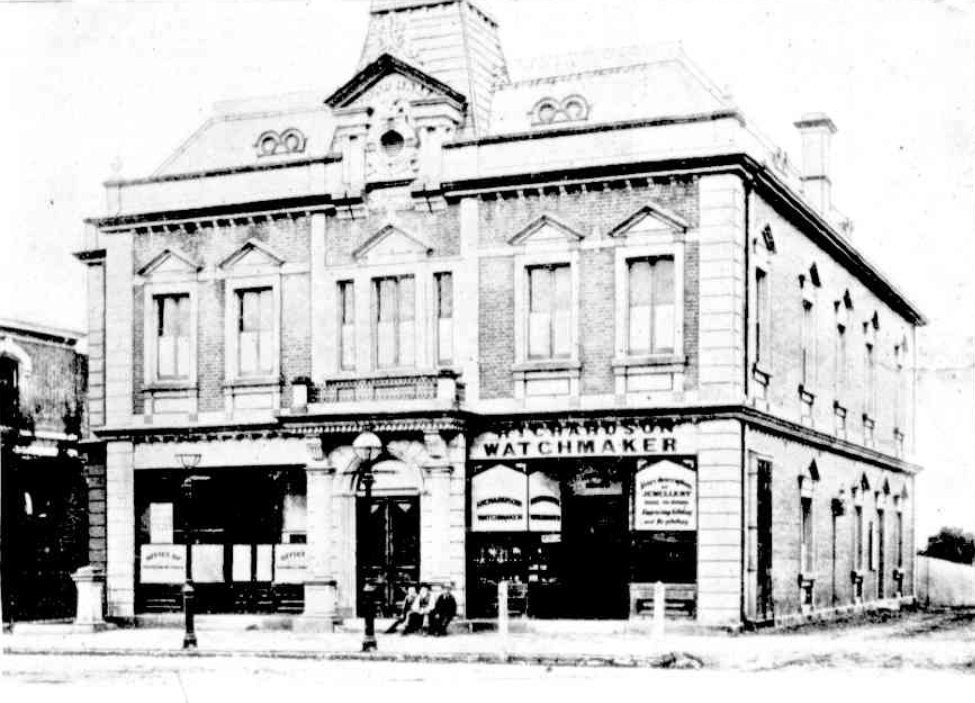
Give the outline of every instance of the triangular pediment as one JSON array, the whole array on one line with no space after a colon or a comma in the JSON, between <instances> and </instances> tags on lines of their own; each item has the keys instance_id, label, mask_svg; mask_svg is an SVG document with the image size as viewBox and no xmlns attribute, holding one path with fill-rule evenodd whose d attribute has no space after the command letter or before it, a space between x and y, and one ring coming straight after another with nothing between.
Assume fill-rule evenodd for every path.
<instances>
[{"instance_id":1,"label":"triangular pediment","mask_svg":"<svg viewBox=\"0 0 975 703\"><path fill-rule=\"evenodd\" d=\"M326 105L334 109L351 107L367 100L375 92L385 93L394 91L398 94L411 100L445 99L459 107L463 106L466 102L465 96L438 79L433 77L416 67L385 52L366 66L325 100Z\"/></svg>"},{"instance_id":2,"label":"triangular pediment","mask_svg":"<svg viewBox=\"0 0 975 703\"><path fill-rule=\"evenodd\" d=\"M402 229L394 224L387 224L368 238L353 253L354 259L405 259L426 257L433 251L433 247L420 236Z\"/></svg>"},{"instance_id":3,"label":"triangular pediment","mask_svg":"<svg viewBox=\"0 0 975 703\"><path fill-rule=\"evenodd\" d=\"M689 225L685 219L669 210L655 203L647 203L607 233L613 237L621 237L639 234L684 234L689 229Z\"/></svg>"},{"instance_id":4,"label":"triangular pediment","mask_svg":"<svg viewBox=\"0 0 975 703\"><path fill-rule=\"evenodd\" d=\"M195 274L202 268L201 264L189 256L171 248L165 248L151 258L138 270L138 274L145 277L168 274Z\"/></svg>"},{"instance_id":5,"label":"triangular pediment","mask_svg":"<svg viewBox=\"0 0 975 703\"><path fill-rule=\"evenodd\" d=\"M243 245L221 261L219 265L221 269L251 269L271 267L278 267L284 262L284 258L269 246L255 239L250 239Z\"/></svg>"},{"instance_id":6,"label":"triangular pediment","mask_svg":"<svg viewBox=\"0 0 975 703\"><path fill-rule=\"evenodd\" d=\"M577 242L584 238L582 234L574 228L566 224L550 214L544 214L534 220L527 226L508 239L510 245L563 242Z\"/></svg>"}]
</instances>

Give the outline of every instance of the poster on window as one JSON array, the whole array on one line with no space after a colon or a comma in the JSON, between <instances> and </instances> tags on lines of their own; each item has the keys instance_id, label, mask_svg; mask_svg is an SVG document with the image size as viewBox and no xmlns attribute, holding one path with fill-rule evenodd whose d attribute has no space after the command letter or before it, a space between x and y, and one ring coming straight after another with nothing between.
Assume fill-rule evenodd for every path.
<instances>
[{"instance_id":1,"label":"poster on window","mask_svg":"<svg viewBox=\"0 0 975 703\"><path fill-rule=\"evenodd\" d=\"M513 532L527 531L527 504L528 493L525 473L507 465L498 464L474 476L472 480L472 531Z\"/></svg>"},{"instance_id":2,"label":"poster on window","mask_svg":"<svg viewBox=\"0 0 975 703\"><path fill-rule=\"evenodd\" d=\"M634 484L634 529L640 531L691 531L697 529L697 510L696 506L697 476L695 468L691 465L669 460L639 461Z\"/></svg>"},{"instance_id":3,"label":"poster on window","mask_svg":"<svg viewBox=\"0 0 975 703\"><path fill-rule=\"evenodd\" d=\"M141 546L140 555L140 572L139 576L141 584L175 584L184 583L186 576L186 550L185 545L162 544L146 544Z\"/></svg>"},{"instance_id":4,"label":"poster on window","mask_svg":"<svg viewBox=\"0 0 975 703\"><path fill-rule=\"evenodd\" d=\"M203 545L193 545L192 564L193 580L198 583L224 583L224 544L205 544Z\"/></svg>"},{"instance_id":5,"label":"poster on window","mask_svg":"<svg viewBox=\"0 0 975 703\"><path fill-rule=\"evenodd\" d=\"M171 544L174 542L173 513L173 503L150 503L149 508L149 522L150 542L154 544Z\"/></svg>"}]
</instances>

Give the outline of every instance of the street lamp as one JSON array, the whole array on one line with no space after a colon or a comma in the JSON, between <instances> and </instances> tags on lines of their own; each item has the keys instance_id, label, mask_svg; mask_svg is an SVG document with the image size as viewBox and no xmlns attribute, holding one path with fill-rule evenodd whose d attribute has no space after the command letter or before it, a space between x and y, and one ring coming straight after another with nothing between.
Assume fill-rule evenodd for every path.
<instances>
[{"instance_id":1,"label":"street lamp","mask_svg":"<svg viewBox=\"0 0 975 703\"><path fill-rule=\"evenodd\" d=\"M194 620L194 589L192 581L192 550L195 539L191 510L193 498L193 484L195 477L191 473L200 463L201 455L197 453L178 453L176 457L185 471L186 476L182 484L185 514L184 519L186 538L186 567L185 582L182 590L185 620L185 629L182 649L197 648Z\"/></svg>"},{"instance_id":2,"label":"street lamp","mask_svg":"<svg viewBox=\"0 0 975 703\"><path fill-rule=\"evenodd\" d=\"M371 507L372 489L374 483L373 464L382 452L382 442L377 435L369 431L364 431L353 442L353 449L360 462L357 469L358 481L364 490L366 523L363 527L363 538L367 544L371 544L369 513ZM374 603L375 585L366 577L362 586L362 606L364 610L364 636L362 644L362 652L368 652L377 650L377 641L375 635L375 620Z\"/></svg>"}]
</instances>

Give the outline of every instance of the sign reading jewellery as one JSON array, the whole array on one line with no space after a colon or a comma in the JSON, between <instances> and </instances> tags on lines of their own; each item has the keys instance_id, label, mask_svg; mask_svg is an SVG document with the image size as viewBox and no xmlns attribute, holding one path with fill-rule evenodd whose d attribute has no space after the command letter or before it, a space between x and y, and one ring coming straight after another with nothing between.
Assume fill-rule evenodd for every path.
<instances>
[{"instance_id":1,"label":"sign reading jewellery","mask_svg":"<svg viewBox=\"0 0 975 703\"><path fill-rule=\"evenodd\" d=\"M697 473L691 460L675 461L666 460L639 462L634 481L634 529L656 531L692 531L697 529Z\"/></svg>"},{"instance_id":2,"label":"sign reading jewellery","mask_svg":"<svg viewBox=\"0 0 975 703\"><path fill-rule=\"evenodd\" d=\"M656 419L622 419L618 420L597 420L529 422L498 432L483 433L473 440L470 450L470 458L474 460L526 458L607 456L662 454L674 454L678 452L678 429L673 421ZM687 449L682 446L681 451L686 453Z\"/></svg>"}]
</instances>

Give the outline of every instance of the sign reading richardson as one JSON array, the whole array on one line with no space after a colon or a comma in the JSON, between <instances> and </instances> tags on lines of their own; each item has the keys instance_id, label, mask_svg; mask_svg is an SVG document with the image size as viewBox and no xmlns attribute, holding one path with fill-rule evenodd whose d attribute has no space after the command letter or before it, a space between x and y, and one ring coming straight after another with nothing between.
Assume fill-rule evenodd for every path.
<instances>
[{"instance_id":1,"label":"sign reading richardson","mask_svg":"<svg viewBox=\"0 0 975 703\"><path fill-rule=\"evenodd\" d=\"M559 532L561 528L561 495L558 481L541 472L526 473L524 469L502 464L497 464L475 475L472 480L472 530L479 532Z\"/></svg>"},{"instance_id":2,"label":"sign reading richardson","mask_svg":"<svg viewBox=\"0 0 975 703\"><path fill-rule=\"evenodd\" d=\"M140 583L145 584L179 584L184 582L186 575L186 545L162 544L146 544L141 546L140 561Z\"/></svg>"},{"instance_id":3,"label":"sign reading richardson","mask_svg":"<svg viewBox=\"0 0 975 703\"><path fill-rule=\"evenodd\" d=\"M662 454L675 454L678 450L678 436L673 422L650 419L626 419L616 420L597 420L530 422L499 432L486 432L476 437L471 444L470 455L471 460L500 459L524 459ZM680 447L681 451L686 453L688 448Z\"/></svg>"},{"instance_id":4,"label":"sign reading richardson","mask_svg":"<svg viewBox=\"0 0 975 703\"><path fill-rule=\"evenodd\" d=\"M697 529L697 511L696 507L697 473L690 459L680 462L664 459L639 462L634 481L634 529L640 531L692 531Z\"/></svg>"}]
</instances>

